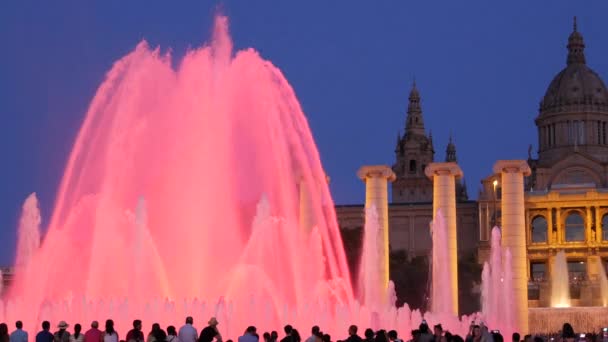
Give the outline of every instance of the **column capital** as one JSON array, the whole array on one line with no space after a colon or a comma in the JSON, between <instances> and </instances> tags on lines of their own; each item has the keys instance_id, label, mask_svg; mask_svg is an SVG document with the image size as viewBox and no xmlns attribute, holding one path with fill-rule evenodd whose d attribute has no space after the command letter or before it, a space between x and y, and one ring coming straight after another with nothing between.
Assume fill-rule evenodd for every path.
<instances>
[{"instance_id":1,"label":"column capital","mask_svg":"<svg viewBox=\"0 0 608 342\"><path fill-rule=\"evenodd\" d=\"M360 179L365 181L368 178L383 178L387 179L390 183L396 179L396 175L389 166L385 165L365 165L358 170L357 174Z\"/></svg>"},{"instance_id":2,"label":"column capital","mask_svg":"<svg viewBox=\"0 0 608 342\"><path fill-rule=\"evenodd\" d=\"M529 176L531 174L531 170L526 161L524 160L498 160L494 165L493 169L494 173L521 173L525 176Z\"/></svg>"},{"instance_id":3,"label":"column capital","mask_svg":"<svg viewBox=\"0 0 608 342\"><path fill-rule=\"evenodd\" d=\"M438 163L430 163L425 169L425 175L432 180L435 175L452 175L456 178L460 178L464 175L457 163L453 162L440 162Z\"/></svg>"}]
</instances>

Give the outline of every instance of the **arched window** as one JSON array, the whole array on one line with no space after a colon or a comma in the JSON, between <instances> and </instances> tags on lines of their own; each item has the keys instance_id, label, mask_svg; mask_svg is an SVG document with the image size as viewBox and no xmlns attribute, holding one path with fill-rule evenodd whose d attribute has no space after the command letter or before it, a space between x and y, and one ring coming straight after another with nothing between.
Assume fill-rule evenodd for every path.
<instances>
[{"instance_id":1,"label":"arched window","mask_svg":"<svg viewBox=\"0 0 608 342\"><path fill-rule=\"evenodd\" d=\"M607 214L603 216L602 221L602 240L604 241L608 241L608 214Z\"/></svg>"},{"instance_id":2,"label":"arched window","mask_svg":"<svg viewBox=\"0 0 608 342\"><path fill-rule=\"evenodd\" d=\"M565 224L565 235L566 241L570 242L583 241L585 240L585 235L584 222L583 218L578 212L573 212L567 216Z\"/></svg>"},{"instance_id":3,"label":"arched window","mask_svg":"<svg viewBox=\"0 0 608 342\"><path fill-rule=\"evenodd\" d=\"M531 229L531 239L533 243L546 243L548 236L548 228L546 219L542 216L537 216L532 220Z\"/></svg>"}]
</instances>

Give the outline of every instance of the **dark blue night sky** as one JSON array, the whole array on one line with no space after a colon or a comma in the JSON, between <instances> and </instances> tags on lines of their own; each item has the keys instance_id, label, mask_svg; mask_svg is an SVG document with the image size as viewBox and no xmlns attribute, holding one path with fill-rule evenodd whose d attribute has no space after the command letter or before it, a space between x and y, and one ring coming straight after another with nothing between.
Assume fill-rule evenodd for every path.
<instances>
[{"instance_id":1,"label":"dark blue night sky","mask_svg":"<svg viewBox=\"0 0 608 342\"><path fill-rule=\"evenodd\" d=\"M587 46L587 63L605 79L608 71L608 2L602 1L309 1L112 1L75 1L0 1L0 217L0 266L12 262L20 206L29 193L36 191L41 201L43 224L47 222L64 165L89 101L112 63L133 49L140 40L144 39L179 58L189 46L198 46L208 39L214 14L219 9L230 17L232 34L237 48L253 47L282 70L295 90L307 115L327 172L331 177L331 189L336 203L363 203L364 187L355 174L362 164L392 164L397 133L403 131L408 92L414 76L421 93L426 128L433 131L437 160L443 160L445 147L451 131L458 150L458 157L472 196L476 197L480 179L490 173L496 159L526 158L529 143L536 147L536 130L534 124L539 102L553 76L565 66L567 38L572 29L572 17L576 15Z\"/></svg>"}]
</instances>

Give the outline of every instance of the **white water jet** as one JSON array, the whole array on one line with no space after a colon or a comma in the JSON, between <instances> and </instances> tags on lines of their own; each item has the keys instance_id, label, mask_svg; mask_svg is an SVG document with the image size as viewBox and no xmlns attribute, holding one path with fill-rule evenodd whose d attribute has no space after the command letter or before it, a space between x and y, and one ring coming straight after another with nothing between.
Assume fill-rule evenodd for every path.
<instances>
[{"instance_id":1,"label":"white water jet","mask_svg":"<svg viewBox=\"0 0 608 342\"><path fill-rule=\"evenodd\" d=\"M360 275L360 283L363 287L361 302L369 309L373 311L379 309L381 305L383 297L387 294L388 289L380 287L379 273L376 271L380 262L378 250L378 240L379 225L377 208L373 205L365 209L365 220L362 256Z\"/></svg>"},{"instance_id":2,"label":"white water jet","mask_svg":"<svg viewBox=\"0 0 608 342\"><path fill-rule=\"evenodd\" d=\"M450 262L448 252L447 225L441 210L437 210L435 217L430 226L432 238L432 274L431 305L433 313L443 315L451 313L453 300L451 291L449 286L451 277L450 273L457 270L450 270Z\"/></svg>"},{"instance_id":3,"label":"white water jet","mask_svg":"<svg viewBox=\"0 0 608 342\"><path fill-rule=\"evenodd\" d=\"M514 303L513 276L512 255L510 249L506 249L504 253L503 282L503 298L502 296L503 303ZM512 305L504 305L504 312L503 316L504 322L504 326L508 328L510 332L514 332L518 329L515 326L515 310Z\"/></svg>"},{"instance_id":4,"label":"white water jet","mask_svg":"<svg viewBox=\"0 0 608 342\"><path fill-rule=\"evenodd\" d=\"M571 307L570 298L569 279L566 256L563 250L556 254L553 262L551 276L551 307Z\"/></svg>"},{"instance_id":5,"label":"white water jet","mask_svg":"<svg viewBox=\"0 0 608 342\"><path fill-rule=\"evenodd\" d=\"M31 259L38 250L40 246L41 236L40 231L41 217L36 193L31 193L26 199L22 207L22 214L20 220L18 231L17 251L16 258L15 267L19 269L27 267Z\"/></svg>"},{"instance_id":6,"label":"white water jet","mask_svg":"<svg viewBox=\"0 0 608 342\"><path fill-rule=\"evenodd\" d=\"M491 274L491 282L490 286L491 290L490 303L490 318L487 322L493 325L503 320L501 309L503 307L502 295L503 272L502 255L503 255L501 243L501 230L497 227L493 227L491 234L491 256L490 260Z\"/></svg>"},{"instance_id":7,"label":"white water jet","mask_svg":"<svg viewBox=\"0 0 608 342\"><path fill-rule=\"evenodd\" d=\"M490 316L490 311L491 306L489 305L490 301L490 266L488 262L484 262L481 278L481 307L483 316L486 317Z\"/></svg>"},{"instance_id":8,"label":"white water jet","mask_svg":"<svg viewBox=\"0 0 608 342\"><path fill-rule=\"evenodd\" d=\"M601 298L602 306L607 307L608 307L608 278L603 264L601 260L597 266L598 268L598 279L599 281Z\"/></svg>"}]
</instances>

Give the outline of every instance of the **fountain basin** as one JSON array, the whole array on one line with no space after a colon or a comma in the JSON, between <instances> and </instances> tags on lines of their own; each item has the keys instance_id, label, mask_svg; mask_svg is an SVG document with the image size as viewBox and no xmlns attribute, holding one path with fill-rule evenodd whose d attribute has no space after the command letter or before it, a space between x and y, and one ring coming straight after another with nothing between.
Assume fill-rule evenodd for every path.
<instances>
[{"instance_id":1,"label":"fountain basin","mask_svg":"<svg viewBox=\"0 0 608 342\"><path fill-rule=\"evenodd\" d=\"M576 333L599 332L604 327L608 325L608 307L579 307L557 308L550 308L529 308L529 325L531 334L538 334L555 333L560 331L564 322L569 322L573 327Z\"/></svg>"}]
</instances>

